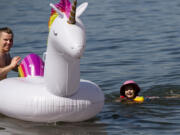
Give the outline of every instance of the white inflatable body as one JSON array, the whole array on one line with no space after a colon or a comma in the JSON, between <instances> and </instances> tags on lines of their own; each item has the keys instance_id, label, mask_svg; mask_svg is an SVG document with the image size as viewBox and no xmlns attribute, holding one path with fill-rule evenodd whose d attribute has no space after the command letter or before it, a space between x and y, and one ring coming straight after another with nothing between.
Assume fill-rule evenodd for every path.
<instances>
[{"instance_id":1,"label":"white inflatable body","mask_svg":"<svg viewBox=\"0 0 180 135\"><path fill-rule=\"evenodd\" d=\"M65 15L52 4L51 5L58 14L58 17L54 21L51 27L48 39L47 53L45 63L44 77L36 76L31 76L23 78L18 77L16 78L8 78L4 80L0 81L0 113L15 118L29 121L40 122L55 122L59 121L72 122L84 121L93 117L100 112L104 104L104 95L100 88L94 83L90 81L86 80L80 80L80 57L82 56L85 46L85 30L83 25L79 18L79 17L85 10L88 4L84 3L77 8L76 13L76 24L67 24L68 19Z\"/></svg>"}]
</instances>

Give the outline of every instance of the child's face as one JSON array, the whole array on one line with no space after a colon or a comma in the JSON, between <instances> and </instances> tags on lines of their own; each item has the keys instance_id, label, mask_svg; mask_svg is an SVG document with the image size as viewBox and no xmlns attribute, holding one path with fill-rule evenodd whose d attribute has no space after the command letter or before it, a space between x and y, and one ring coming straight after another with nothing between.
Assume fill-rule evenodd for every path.
<instances>
[{"instance_id":1,"label":"child's face","mask_svg":"<svg viewBox=\"0 0 180 135\"><path fill-rule=\"evenodd\" d=\"M133 87L134 86L127 85L129 86L125 86L125 96L130 99L133 99L135 96L135 91Z\"/></svg>"}]
</instances>

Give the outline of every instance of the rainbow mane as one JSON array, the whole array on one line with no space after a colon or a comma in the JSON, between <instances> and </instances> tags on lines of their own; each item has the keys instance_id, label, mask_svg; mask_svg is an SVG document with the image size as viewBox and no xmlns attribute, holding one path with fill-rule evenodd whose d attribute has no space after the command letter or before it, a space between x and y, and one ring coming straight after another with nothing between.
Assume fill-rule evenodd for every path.
<instances>
[{"instance_id":1,"label":"rainbow mane","mask_svg":"<svg viewBox=\"0 0 180 135\"><path fill-rule=\"evenodd\" d=\"M67 17L68 18L69 18L71 10L71 4L69 0L60 0L59 3L58 2L55 6L62 12L64 12ZM58 15L56 11L52 8L51 11L51 15L49 19L48 26L50 31L50 29L52 24L55 19Z\"/></svg>"}]
</instances>

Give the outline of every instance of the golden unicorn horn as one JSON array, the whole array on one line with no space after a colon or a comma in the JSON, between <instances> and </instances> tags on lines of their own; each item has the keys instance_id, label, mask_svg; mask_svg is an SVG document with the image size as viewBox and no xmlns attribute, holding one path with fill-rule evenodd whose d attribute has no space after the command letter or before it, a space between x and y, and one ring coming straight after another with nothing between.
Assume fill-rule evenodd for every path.
<instances>
[{"instance_id":1,"label":"golden unicorn horn","mask_svg":"<svg viewBox=\"0 0 180 135\"><path fill-rule=\"evenodd\" d=\"M68 22L70 24L75 24L76 22L75 18L76 16L76 8L77 0L74 0L73 3L70 14Z\"/></svg>"}]
</instances>

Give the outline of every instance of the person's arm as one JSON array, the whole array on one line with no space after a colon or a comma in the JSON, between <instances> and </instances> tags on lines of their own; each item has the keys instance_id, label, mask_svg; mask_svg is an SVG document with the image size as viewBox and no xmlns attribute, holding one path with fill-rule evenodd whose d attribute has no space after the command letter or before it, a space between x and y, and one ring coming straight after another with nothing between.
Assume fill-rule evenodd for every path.
<instances>
[{"instance_id":1,"label":"person's arm","mask_svg":"<svg viewBox=\"0 0 180 135\"><path fill-rule=\"evenodd\" d=\"M13 68L13 66L11 65L7 65L9 66L6 66L2 68L0 68L0 76L4 76L8 74L7 73L11 71Z\"/></svg>"},{"instance_id":2,"label":"person's arm","mask_svg":"<svg viewBox=\"0 0 180 135\"><path fill-rule=\"evenodd\" d=\"M11 71L13 69L17 67L15 66L17 66L19 61L20 61L21 58L18 56L14 57L13 57L10 64L4 67L1 67L0 70L0 76L4 76L8 74L7 73Z\"/></svg>"},{"instance_id":3,"label":"person's arm","mask_svg":"<svg viewBox=\"0 0 180 135\"><path fill-rule=\"evenodd\" d=\"M118 97L115 101L116 102L123 102L128 100L123 96Z\"/></svg>"}]
</instances>

